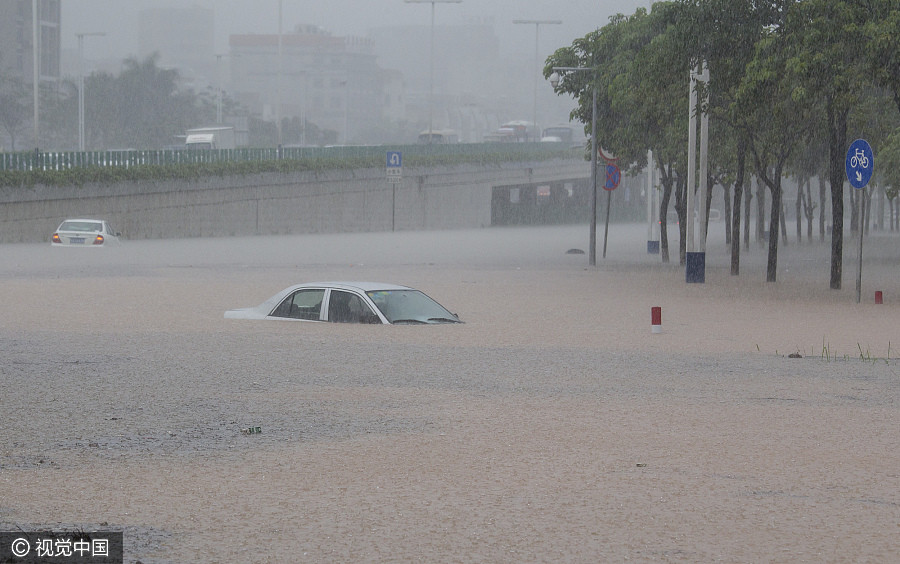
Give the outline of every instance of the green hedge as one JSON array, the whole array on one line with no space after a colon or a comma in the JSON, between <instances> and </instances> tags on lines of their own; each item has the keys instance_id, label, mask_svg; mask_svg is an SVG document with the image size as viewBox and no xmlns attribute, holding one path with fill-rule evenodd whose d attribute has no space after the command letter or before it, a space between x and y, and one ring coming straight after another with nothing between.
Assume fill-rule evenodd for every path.
<instances>
[{"instance_id":1,"label":"green hedge","mask_svg":"<svg viewBox=\"0 0 900 564\"><path fill-rule=\"evenodd\" d=\"M377 156L357 156L286 158L275 160L254 160L148 165L75 167L56 170L0 170L0 187L28 187L36 185L61 186L79 186L92 183L113 183L131 181L142 181L195 180L210 176L226 176L313 171L338 170L385 167L385 158L383 153ZM540 148L540 150L491 152L455 152L443 154L418 154L404 155L404 168L410 168L470 164L487 165L512 162L559 159L583 159L583 152L579 149L562 149Z\"/></svg>"}]
</instances>

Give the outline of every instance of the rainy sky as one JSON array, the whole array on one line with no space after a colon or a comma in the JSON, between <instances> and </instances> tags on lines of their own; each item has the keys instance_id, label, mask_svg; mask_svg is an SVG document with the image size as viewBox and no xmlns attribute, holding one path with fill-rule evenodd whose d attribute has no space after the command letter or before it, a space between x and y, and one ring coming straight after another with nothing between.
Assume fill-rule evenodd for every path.
<instances>
[{"instance_id":1,"label":"rainy sky","mask_svg":"<svg viewBox=\"0 0 900 564\"><path fill-rule=\"evenodd\" d=\"M512 19L548 20L562 20L562 25L545 25L540 27L540 49L547 54L606 24L610 16L616 13L632 14L637 7L650 8L650 0L464 0L459 4L437 4L435 11L435 25L455 25L470 22L493 21L502 53L534 53L534 25L513 25ZM394 25L430 25L431 4L413 4L398 0L282 0L282 27L285 32L300 23L317 25L337 36L366 36L369 29ZM141 10L152 7L185 6L188 2L168 0L66 0L62 2L63 36L63 49L77 49L76 33L106 32L104 39L85 42L84 53L87 58L101 59L113 54L122 58L137 52L138 16ZM227 52L228 35L236 33L276 33L278 26L278 0L195 0L189 4L215 9L216 52Z\"/></svg>"}]
</instances>

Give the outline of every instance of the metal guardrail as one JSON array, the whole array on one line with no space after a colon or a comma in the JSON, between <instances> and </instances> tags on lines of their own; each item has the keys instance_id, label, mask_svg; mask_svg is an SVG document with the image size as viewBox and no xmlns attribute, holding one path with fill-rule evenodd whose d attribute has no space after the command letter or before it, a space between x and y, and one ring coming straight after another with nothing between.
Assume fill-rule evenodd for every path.
<instances>
[{"instance_id":1,"label":"metal guardrail","mask_svg":"<svg viewBox=\"0 0 900 564\"><path fill-rule=\"evenodd\" d=\"M525 156L562 151L561 145L554 143L461 143L457 144L422 144L400 145L312 147L248 148L200 150L190 149L83 151L39 151L0 153L0 171L59 170L93 167L130 167L134 166L224 162L266 161L285 159L305 159L384 158L387 151L402 151L405 156L438 155L513 154Z\"/></svg>"}]
</instances>

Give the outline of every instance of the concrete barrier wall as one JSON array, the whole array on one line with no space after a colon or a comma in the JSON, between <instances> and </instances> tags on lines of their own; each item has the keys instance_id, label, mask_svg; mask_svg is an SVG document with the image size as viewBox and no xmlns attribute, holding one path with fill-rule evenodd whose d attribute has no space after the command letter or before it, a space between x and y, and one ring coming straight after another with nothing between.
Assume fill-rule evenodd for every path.
<instances>
[{"instance_id":1,"label":"concrete barrier wall","mask_svg":"<svg viewBox=\"0 0 900 564\"><path fill-rule=\"evenodd\" d=\"M493 186L549 182L589 176L589 165L582 160L555 160L484 165L462 165L427 168L405 168L402 183L388 184L384 168L202 178L195 181L150 181L56 187L0 188L0 243L45 241L64 218L105 218L127 239L199 237L328 232L441 229L483 227L491 225L491 202Z\"/></svg>"}]
</instances>

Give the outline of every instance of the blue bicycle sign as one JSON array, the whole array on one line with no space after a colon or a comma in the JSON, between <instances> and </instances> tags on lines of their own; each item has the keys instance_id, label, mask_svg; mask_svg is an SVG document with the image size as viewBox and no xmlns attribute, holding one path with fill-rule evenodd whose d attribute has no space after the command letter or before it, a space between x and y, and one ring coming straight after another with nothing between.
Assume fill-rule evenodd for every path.
<instances>
[{"instance_id":1,"label":"blue bicycle sign","mask_svg":"<svg viewBox=\"0 0 900 564\"><path fill-rule=\"evenodd\" d=\"M850 162L850 166L853 168L861 167L859 168L869 168L869 159L865 153L862 149L855 149L854 154L851 158Z\"/></svg>"},{"instance_id":2,"label":"blue bicycle sign","mask_svg":"<svg viewBox=\"0 0 900 564\"><path fill-rule=\"evenodd\" d=\"M853 187L858 189L866 186L872 177L874 166L874 158L872 149L865 139L857 139L849 147L846 157L845 168L848 180Z\"/></svg>"}]
</instances>

